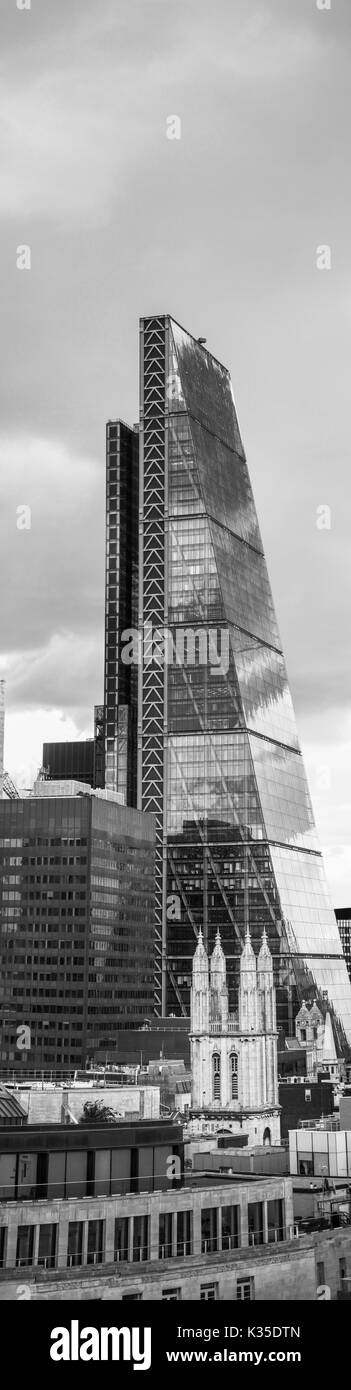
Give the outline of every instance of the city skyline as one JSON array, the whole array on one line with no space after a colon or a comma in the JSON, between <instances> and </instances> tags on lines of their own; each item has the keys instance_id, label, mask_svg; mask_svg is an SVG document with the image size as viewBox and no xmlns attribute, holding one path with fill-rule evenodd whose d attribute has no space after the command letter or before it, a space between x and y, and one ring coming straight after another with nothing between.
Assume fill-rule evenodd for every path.
<instances>
[{"instance_id":1,"label":"city skyline","mask_svg":"<svg viewBox=\"0 0 351 1390\"><path fill-rule=\"evenodd\" d=\"M7 71L5 94L11 164L4 172L1 207L5 218L4 317L7 348L2 391L3 555L9 591L2 612L1 674L7 679L6 766L22 785L29 785L40 762L42 741L92 734L92 708L103 692L104 514L104 420L137 418L135 329L138 316L164 307L195 333L207 335L208 346L231 370L260 518L315 813L334 904L345 906L351 897L349 760L350 746L348 627L348 385L345 365L349 323L349 281L344 196L347 5L341 1L331 14L282 1L265 6L223 3L218 29L212 5L202 4L200 28L194 4L166 8L153 0L121 18L110 0L89 0L73 18L68 3L39 2L28 14L10 10L3 22ZM327 243L331 248L331 272L317 270L316 249ZM17 270L16 248L31 245L31 272ZM181 139L166 138L169 113L179 112ZM16 526L19 505L31 506L31 531ZM295 92L302 75L309 119L299 110ZM318 528L318 507L331 507L331 529ZM145 186L148 190L150 234L144 242ZM24 131L31 128L35 159Z\"/></svg>"}]
</instances>

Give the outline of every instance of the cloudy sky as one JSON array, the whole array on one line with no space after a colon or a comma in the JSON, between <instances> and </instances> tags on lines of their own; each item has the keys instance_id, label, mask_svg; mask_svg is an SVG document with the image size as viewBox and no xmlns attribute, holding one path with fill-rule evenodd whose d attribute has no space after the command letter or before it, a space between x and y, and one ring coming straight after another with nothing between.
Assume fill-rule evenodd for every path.
<instances>
[{"instance_id":1,"label":"cloudy sky","mask_svg":"<svg viewBox=\"0 0 351 1390\"><path fill-rule=\"evenodd\" d=\"M1 384L0 468L1 490L1 673L7 680L6 766L21 785L29 785L40 763L42 740L92 734L92 707L103 695L104 519L104 444L106 419L120 416L133 424L138 412L138 319L141 314L170 312L229 366L256 499L316 816L335 906L351 902L351 795L350 602L349 363L351 307L349 165L351 0L331 0L331 9L319 8L315 0L31 0L30 10L18 10L15 0L2 0L0 131L2 240L1 273L3 346ZM177 114L181 121L181 139L167 139L167 116ZM30 246L31 270L17 269L17 246ZM317 247L330 247L330 269L317 268L317 259ZM31 507L31 529L17 525L23 506Z\"/></svg>"}]
</instances>

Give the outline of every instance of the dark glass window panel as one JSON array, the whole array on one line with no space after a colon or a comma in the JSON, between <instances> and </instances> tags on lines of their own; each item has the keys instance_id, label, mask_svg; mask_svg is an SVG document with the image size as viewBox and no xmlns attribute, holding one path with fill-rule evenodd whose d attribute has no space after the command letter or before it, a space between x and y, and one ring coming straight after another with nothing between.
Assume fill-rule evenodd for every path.
<instances>
[{"instance_id":1,"label":"dark glass window panel","mask_svg":"<svg viewBox=\"0 0 351 1390\"><path fill-rule=\"evenodd\" d=\"M231 446L234 442L237 452L244 454L235 409L230 376L226 368L214 358L172 319L172 332L182 388L189 413L196 418Z\"/></svg>"}]
</instances>

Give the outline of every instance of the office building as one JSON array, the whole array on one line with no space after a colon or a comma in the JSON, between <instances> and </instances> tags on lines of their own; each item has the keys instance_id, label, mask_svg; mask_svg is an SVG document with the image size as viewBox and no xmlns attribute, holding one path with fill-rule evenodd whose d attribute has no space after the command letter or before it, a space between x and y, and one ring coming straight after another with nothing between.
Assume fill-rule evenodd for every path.
<instances>
[{"instance_id":1,"label":"office building","mask_svg":"<svg viewBox=\"0 0 351 1390\"><path fill-rule=\"evenodd\" d=\"M133 1028L153 1012L153 851L154 831L152 818L120 804L116 794L92 790L83 784L38 781L35 793L24 799L0 802L0 1060L3 1069L47 1069L81 1065L99 1048L106 1053L114 1044L119 1027Z\"/></svg>"},{"instance_id":2,"label":"office building","mask_svg":"<svg viewBox=\"0 0 351 1390\"><path fill-rule=\"evenodd\" d=\"M335 913L343 951L349 976L351 980L351 908L338 908Z\"/></svg>"},{"instance_id":3,"label":"office building","mask_svg":"<svg viewBox=\"0 0 351 1390\"><path fill-rule=\"evenodd\" d=\"M329 1009L338 1050L344 1055L351 1040L351 989L325 878L251 485L237 419L229 373L201 344L168 316L144 318L141 323L139 618L143 652L139 670L138 806L156 817L156 1006L158 1013L189 1015L192 959L200 925L210 953L219 929L226 958L231 1010L237 1005L240 957L248 922L256 952L265 928L274 964L278 1028L293 1037L295 1015L303 998Z\"/></svg>"},{"instance_id":4,"label":"office building","mask_svg":"<svg viewBox=\"0 0 351 1390\"><path fill-rule=\"evenodd\" d=\"M170 1173L181 1163L182 1136L171 1126L158 1125L136 1126L133 1132L79 1130L79 1151L77 1131L60 1129L58 1134L41 1133L41 1142L26 1131L26 1154L21 1153L18 1131L2 1132L0 1164L7 1178L13 1165L17 1176L17 1190L11 1181L3 1184L0 1217L0 1300L18 1299L19 1279L33 1301L145 1301L314 1301L321 1284L328 1283L334 1299L349 1285L351 1266L351 1227L299 1234L294 1220L291 1178L279 1177L228 1176L206 1173L172 1179ZM27 1194L25 1166L30 1183L34 1174L36 1198Z\"/></svg>"},{"instance_id":5,"label":"office building","mask_svg":"<svg viewBox=\"0 0 351 1390\"><path fill-rule=\"evenodd\" d=\"M94 738L81 741L69 741L44 743L43 747L42 764L43 774L48 780L63 781L77 781L94 787Z\"/></svg>"},{"instance_id":6,"label":"office building","mask_svg":"<svg viewBox=\"0 0 351 1390\"><path fill-rule=\"evenodd\" d=\"M138 517L139 495L139 451L138 428L133 430L120 421L107 423L106 436L106 568L105 591L105 664L104 687L105 719L105 777L106 787L122 793L125 804L137 806L137 727L138 665L123 662L125 635L138 628Z\"/></svg>"}]
</instances>

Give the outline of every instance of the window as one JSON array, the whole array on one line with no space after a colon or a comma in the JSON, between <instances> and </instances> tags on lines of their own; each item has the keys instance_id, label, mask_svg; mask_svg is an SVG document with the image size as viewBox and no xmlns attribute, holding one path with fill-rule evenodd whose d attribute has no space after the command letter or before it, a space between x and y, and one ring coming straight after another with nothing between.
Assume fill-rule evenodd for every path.
<instances>
[{"instance_id":1,"label":"window","mask_svg":"<svg viewBox=\"0 0 351 1390\"><path fill-rule=\"evenodd\" d=\"M172 1254L172 1213L165 1212L160 1214L159 1221L159 1259L171 1258Z\"/></svg>"},{"instance_id":2,"label":"window","mask_svg":"<svg viewBox=\"0 0 351 1390\"><path fill-rule=\"evenodd\" d=\"M70 1267L75 1267L82 1264L83 1236L83 1222L69 1222L67 1257L67 1265Z\"/></svg>"},{"instance_id":3,"label":"window","mask_svg":"<svg viewBox=\"0 0 351 1390\"><path fill-rule=\"evenodd\" d=\"M325 1285L325 1268L324 1261L319 1261L316 1266L317 1282L317 1286Z\"/></svg>"},{"instance_id":4,"label":"window","mask_svg":"<svg viewBox=\"0 0 351 1390\"><path fill-rule=\"evenodd\" d=\"M221 1066L219 1054L215 1053L212 1058L213 1078L213 1100L220 1100L221 1096L221 1077L220 1070Z\"/></svg>"},{"instance_id":5,"label":"window","mask_svg":"<svg viewBox=\"0 0 351 1390\"><path fill-rule=\"evenodd\" d=\"M236 1054L232 1053L229 1060L230 1062L230 1084L231 1088L230 1092L232 1101L238 1099L238 1058Z\"/></svg>"},{"instance_id":6,"label":"window","mask_svg":"<svg viewBox=\"0 0 351 1390\"><path fill-rule=\"evenodd\" d=\"M177 1288L167 1288L162 1290L162 1299L169 1301L179 1301L181 1297L181 1290L178 1286Z\"/></svg>"},{"instance_id":7,"label":"window","mask_svg":"<svg viewBox=\"0 0 351 1390\"><path fill-rule=\"evenodd\" d=\"M88 1222L88 1235L87 1258L87 1264L97 1264L103 1262L104 1250L104 1220L93 1220Z\"/></svg>"},{"instance_id":8,"label":"window","mask_svg":"<svg viewBox=\"0 0 351 1390\"><path fill-rule=\"evenodd\" d=\"M200 1301L216 1301L218 1298L218 1284L214 1283L210 1283L208 1284L200 1285Z\"/></svg>"},{"instance_id":9,"label":"window","mask_svg":"<svg viewBox=\"0 0 351 1390\"><path fill-rule=\"evenodd\" d=\"M7 1228L4 1226L0 1226L0 1268L3 1268L5 1264L6 1234Z\"/></svg>"},{"instance_id":10,"label":"window","mask_svg":"<svg viewBox=\"0 0 351 1390\"><path fill-rule=\"evenodd\" d=\"M129 1220L125 1217L121 1218L116 1218L115 1223L114 1250L114 1258L115 1262L128 1261Z\"/></svg>"},{"instance_id":11,"label":"window","mask_svg":"<svg viewBox=\"0 0 351 1390\"><path fill-rule=\"evenodd\" d=\"M29 1266L33 1264L34 1234L34 1226L19 1226L17 1234L16 1261L16 1267Z\"/></svg>"},{"instance_id":12,"label":"window","mask_svg":"<svg viewBox=\"0 0 351 1390\"><path fill-rule=\"evenodd\" d=\"M314 1163L313 1159L299 1159L299 1176L307 1176L309 1177L314 1175Z\"/></svg>"},{"instance_id":13,"label":"window","mask_svg":"<svg viewBox=\"0 0 351 1390\"><path fill-rule=\"evenodd\" d=\"M248 1203L248 1222L249 1244L257 1246L263 1244L264 1237L263 1216L263 1202Z\"/></svg>"},{"instance_id":14,"label":"window","mask_svg":"<svg viewBox=\"0 0 351 1390\"><path fill-rule=\"evenodd\" d=\"M178 1211L176 1219L176 1252L178 1257L184 1257L192 1254L192 1212L189 1210L185 1211Z\"/></svg>"},{"instance_id":15,"label":"window","mask_svg":"<svg viewBox=\"0 0 351 1390\"><path fill-rule=\"evenodd\" d=\"M271 1145L271 1132L269 1128L270 1127L266 1127L264 1131L263 1138L263 1143L266 1147Z\"/></svg>"},{"instance_id":16,"label":"window","mask_svg":"<svg viewBox=\"0 0 351 1390\"><path fill-rule=\"evenodd\" d=\"M55 1268L57 1236L57 1225L49 1223L40 1226L39 1238L38 1261L39 1266L45 1268Z\"/></svg>"},{"instance_id":17,"label":"window","mask_svg":"<svg viewBox=\"0 0 351 1390\"><path fill-rule=\"evenodd\" d=\"M254 1298L254 1278L249 1276L250 1277L242 1278L237 1280L237 1293L236 1291L237 1300L242 1301L252 1301Z\"/></svg>"},{"instance_id":18,"label":"window","mask_svg":"<svg viewBox=\"0 0 351 1390\"><path fill-rule=\"evenodd\" d=\"M305 1042L306 1040L306 1029L301 1028L300 1033L301 1041Z\"/></svg>"},{"instance_id":19,"label":"window","mask_svg":"<svg viewBox=\"0 0 351 1390\"><path fill-rule=\"evenodd\" d=\"M346 1279L347 1275L347 1268L346 1259L343 1257L339 1259L339 1276L341 1282Z\"/></svg>"},{"instance_id":20,"label":"window","mask_svg":"<svg viewBox=\"0 0 351 1390\"><path fill-rule=\"evenodd\" d=\"M228 1250L238 1248L239 1244L239 1233L240 1213L239 1206L227 1206L222 1208L221 1216L222 1230L222 1250Z\"/></svg>"},{"instance_id":21,"label":"window","mask_svg":"<svg viewBox=\"0 0 351 1390\"><path fill-rule=\"evenodd\" d=\"M135 1292L123 1294L122 1295L121 1301L142 1301L142 1296L141 1292Z\"/></svg>"},{"instance_id":22,"label":"window","mask_svg":"<svg viewBox=\"0 0 351 1390\"><path fill-rule=\"evenodd\" d=\"M273 1199L267 1203L268 1243L275 1243L284 1240L284 1217L285 1205L282 1199Z\"/></svg>"},{"instance_id":23,"label":"window","mask_svg":"<svg viewBox=\"0 0 351 1390\"><path fill-rule=\"evenodd\" d=\"M146 1261L149 1257L149 1217L145 1215L134 1217L133 1240L133 1261Z\"/></svg>"},{"instance_id":24,"label":"window","mask_svg":"<svg viewBox=\"0 0 351 1390\"><path fill-rule=\"evenodd\" d=\"M202 1253L210 1253L218 1250L218 1208L210 1208L208 1209L203 1209L201 1215L201 1247Z\"/></svg>"}]
</instances>

